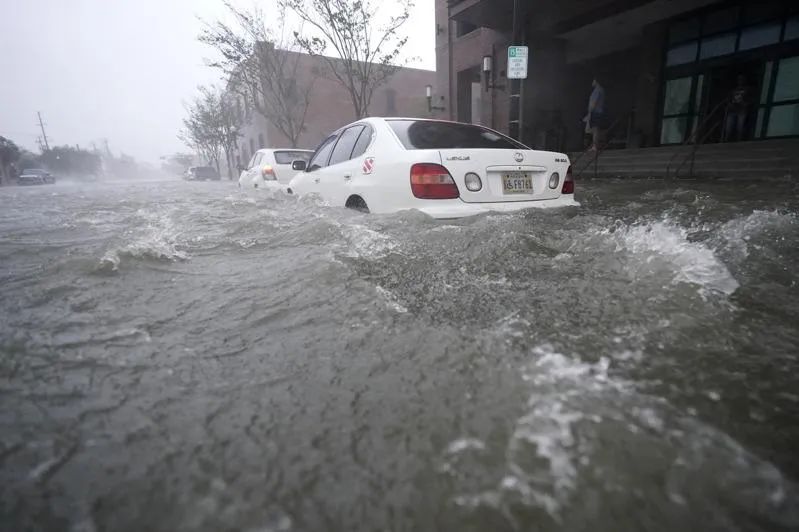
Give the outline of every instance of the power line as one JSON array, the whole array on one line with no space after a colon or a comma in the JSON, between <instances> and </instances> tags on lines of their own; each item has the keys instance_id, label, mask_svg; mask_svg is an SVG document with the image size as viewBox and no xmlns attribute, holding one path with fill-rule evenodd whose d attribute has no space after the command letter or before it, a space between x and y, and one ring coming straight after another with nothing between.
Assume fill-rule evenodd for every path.
<instances>
[{"instance_id":1,"label":"power line","mask_svg":"<svg viewBox=\"0 0 799 532\"><path fill-rule=\"evenodd\" d=\"M45 149L48 151L50 150L47 136L45 131L44 124L42 120L41 113L37 112L40 127L42 132L42 136Z\"/></svg>"}]
</instances>

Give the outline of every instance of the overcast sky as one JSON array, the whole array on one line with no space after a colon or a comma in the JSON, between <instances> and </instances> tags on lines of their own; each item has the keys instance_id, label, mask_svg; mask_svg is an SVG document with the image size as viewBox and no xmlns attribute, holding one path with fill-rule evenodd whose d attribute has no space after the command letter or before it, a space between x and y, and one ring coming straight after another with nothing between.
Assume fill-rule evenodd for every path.
<instances>
[{"instance_id":1,"label":"overcast sky","mask_svg":"<svg viewBox=\"0 0 799 532\"><path fill-rule=\"evenodd\" d=\"M156 162L160 156L186 149L176 137L184 114L183 102L191 99L198 85L219 82L219 74L203 64L214 53L196 40L202 24L197 17L211 20L225 15L221 0L0 0L0 134L31 150L36 149L39 133L36 112L41 110L51 145L78 144L83 147L107 138L114 153L124 152L144 161ZM422 58L414 67L435 69L434 0L418 0L412 19L407 55ZM237 4L245 7L253 5L253 0L238 0ZM266 10L273 0L261 0L258 4Z\"/></svg>"}]
</instances>

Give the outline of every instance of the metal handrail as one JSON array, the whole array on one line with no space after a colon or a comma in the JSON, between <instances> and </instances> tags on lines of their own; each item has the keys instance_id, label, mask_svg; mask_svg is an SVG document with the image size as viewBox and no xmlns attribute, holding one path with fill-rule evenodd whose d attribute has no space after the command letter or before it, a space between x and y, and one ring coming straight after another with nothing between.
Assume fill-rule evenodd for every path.
<instances>
[{"instance_id":1,"label":"metal handrail","mask_svg":"<svg viewBox=\"0 0 799 532\"><path fill-rule=\"evenodd\" d=\"M675 170L675 177L678 177L680 171L689 159L691 162L689 177L693 177L694 166L696 153L702 145L704 145L707 139L715 130L718 126L724 122L723 120L714 123L708 130L699 142L695 143L690 153Z\"/></svg>"},{"instance_id":2,"label":"metal handrail","mask_svg":"<svg viewBox=\"0 0 799 532\"><path fill-rule=\"evenodd\" d=\"M635 111L635 107L617 118L606 130L607 139L604 143L596 147L596 151L589 148L583 151L575 160L571 162L571 166L574 168L581 159L589 152L593 152L594 157L591 161L573 175L578 178L593 162L595 178L597 173L598 157L610 143L613 137L610 134L623 119L628 119Z\"/></svg>"},{"instance_id":3,"label":"metal handrail","mask_svg":"<svg viewBox=\"0 0 799 532\"><path fill-rule=\"evenodd\" d=\"M697 144L696 140L697 136L707 125L714 117L719 110L729 102L725 100L716 105L713 109L700 123L686 140L680 144L680 148L691 144L695 147L704 143L710 135L707 134L703 135L703 140ZM666 167L666 178L670 177L670 172L675 159L680 155L681 151L678 148L669 160ZM685 159L684 158L677 171L683 167L688 158L695 154L698 148L692 150ZM715 129L716 125L715 124L711 131Z\"/></svg>"}]
</instances>

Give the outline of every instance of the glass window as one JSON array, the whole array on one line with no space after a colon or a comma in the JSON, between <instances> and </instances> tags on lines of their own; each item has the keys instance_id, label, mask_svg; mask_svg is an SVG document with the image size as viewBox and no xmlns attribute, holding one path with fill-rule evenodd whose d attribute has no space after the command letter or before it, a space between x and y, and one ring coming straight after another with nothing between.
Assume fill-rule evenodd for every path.
<instances>
[{"instance_id":1,"label":"glass window","mask_svg":"<svg viewBox=\"0 0 799 532\"><path fill-rule=\"evenodd\" d=\"M701 41L700 59L705 59L733 53L735 51L736 39L737 37L735 33L728 33L720 35L706 38Z\"/></svg>"},{"instance_id":2,"label":"glass window","mask_svg":"<svg viewBox=\"0 0 799 532\"><path fill-rule=\"evenodd\" d=\"M773 102L777 102L796 99L799 99L799 56L782 60L778 63L778 72L774 90Z\"/></svg>"},{"instance_id":3,"label":"glass window","mask_svg":"<svg viewBox=\"0 0 799 532\"><path fill-rule=\"evenodd\" d=\"M395 115L397 111L396 110L396 90L390 88L385 90L386 100L386 115Z\"/></svg>"},{"instance_id":4,"label":"glass window","mask_svg":"<svg viewBox=\"0 0 799 532\"><path fill-rule=\"evenodd\" d=\"M754 134L755 138L762 138L762 126L765 115L766 109L761 107L758 111L756 125Z\"/></svg>"},{"instance_id":5,"label":"glass window","mask_svg":"<svg viewBox=\"0 0 799 532\"><path fill-rule=\"evenodd\" d=\"M275 159L277 164L291 164L297 160L302 160L308 162L313 152L305 151L275 151L274 153Z\"/></svg>"},{"instance_id":6,"label":"glass window","mask_svg":"<svg viewBox=\"0 0 799 532\"><path fill-rule=\"evenodd\" d=\"M684 21L678 22L672 25L669 31L669 43L671 44L697 38L699 35L699 21L698 17Z\"/></svg>"},{"instance_id":7,"label":"glass window","mask_svg":"<svg viewBox=\"0 0 799 532\"><path fill-rule=\"evenodd\" d=\"M478 149L482 148L495 149L530 149L522 144L508 137L480 126L454 123L423 120L390 120L388 123L406 149Z\"/></svg>"},{"instance_id":8,"label":"glass window","mask_svg":"<svg viewBox=\"0 0 799 532\"><path fill-rule=\"evenodd\" d=\"M456 36L459 37L466 35L478 29L478 26L468 22L462 22L458 21L456 24Z\"/></svg>"},{"instance_id":9,"label":"glass window","mask_svg":"<svg viewBox=\"0 0 799 532\"><path fill-rule=\"evenodd\" d=\"M355 144L359 136L363 129L363 125L356 125L345 130L340 136L332 153L329 164L330 166L350 160Z\"/></svg>"},{"instance_id":10,"label":"glass window","mask_svg":"<svg viewBox=\"0 0 799 532\"><path fill-rule=\"evenodd\" d=\"M688 63L692 62L696 60L697 48L698 45L696 41L694 41L674 47L668 50L667 55L667 61L666 59L667 66L671 66Z\"/></svg>"},{"instance_id":11,"label":"glass window","mask_svg":"<svg viewBox=\"0 0 799 532\"><path fill-rule=\"evenodd\" d=\"M766 63L762 82L761 85L762 89L761 90L760 104L766 104L767 102L769 93L771 86L772 71L773 67L773 62L770 61Z\"/></svg>"},{"instance_id":12,"label":"glass window","mask_svg":"<svg viewBox=\"0 0 799 532\"><path fill-rule=\"evenodd\" d=\"M705 35L731 30L737 26L738 22L738 7L733 7L731 8L725 9L713 12L706 15L705 22L702 31Z\"/></svg>"},{"instance_id":13,"label":"glass window","mask_svg":"<svg viewBox=\"0 0 799 532\"><path fill-rule=\"evenodd\" d=\"M792 104L788 105L781 105L772 107L771 109L767 131L767 137L773 137L795 135L799 135L799 104Z\"/></svg>"},{"instance_id":14,"label":"glass window","mask_svg":"<svg viewBox=\"0 0 799 532\"><path fill-rule=\"evenodd\" d=\"M694 95L694 112L698 113L701 108L702 99L703 93L702 95L704 79L704 75L701 74L698 76L696 89Z\"/></svg>"},{"instance_id":15,"label":"glass window","mask_svg":"<svg viewBox=\"0 0 799 532\"><path fill-rule=\"evenodd\" d=\"M308 165L308 172L313 171L327 166L327 163L334 146L336 135L332 135L325 140L316 151L314 155L311 159Z\"/></svg>"},{"instance_id":16,"label":"glass window","mask_svg":"<svg viewBox=\"0 0 799 532\"><path fill-rule=\"evenodd\" d=\"M661 136L661 144L677 144L683 142L688 125L688 117L677 117L675 118L667 118L663 120Z\"/></svg>"},{"instance_id":17,"label":"glass window","mask_svg":"<svg viewBox=\"0 0 799 532\"><path fill-rule=\"evenodd\" d=\"M795 17L790 19L786 22L784 40L791 40L799 38L799 17Z\"/></svg>"},{"instance_id":18,"label":"glass window","mask_svg":"<svg viewBox=\"0 0 799 532\"><path fill-rule=\"evenodd\" d=\"M685 77L667 81L666 86L663 115L672 115L688 113L690 104L692 77Z\"/></svg>"},{"instance_id":19,"label":"glass window","mask_svg":"<svg viewBox=\"0 0 799 532\"><path fill-rule=\"evenodd\" d=\"M781 30L781 23L776 22L744 28L741 34L739 46L739 50L746 50L777 43L779 42Z\"/></svg>"},{"instance_id":20,"label":"glass window","mask_svg":"<svg viewBox=\"0 0 799 532\"><path fill-rule=\"evenodd\" d=\"M352 157L353 158L359 157L365 153L371 143L373 135L373 131L371 127L367 125L362 132L357 141L353 150Z\"/></svg>"}]
</instances>

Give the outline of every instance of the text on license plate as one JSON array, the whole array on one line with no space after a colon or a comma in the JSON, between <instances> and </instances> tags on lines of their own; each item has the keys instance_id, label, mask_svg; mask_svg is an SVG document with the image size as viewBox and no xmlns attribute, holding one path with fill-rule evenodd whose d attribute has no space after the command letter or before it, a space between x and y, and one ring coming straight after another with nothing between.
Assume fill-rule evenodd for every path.
<instances>
[{"instance_id":1,"label":"text on license plate","mask_svg":"<svg viewBox=\"0 0 799 532\"><path fill-rule=\"evenodd\" d=\"M529 173L522 172L511 172L502 174L503 190L503 194L532 194L533 190L532 179Z\"/></svg>"}]
</instances>

